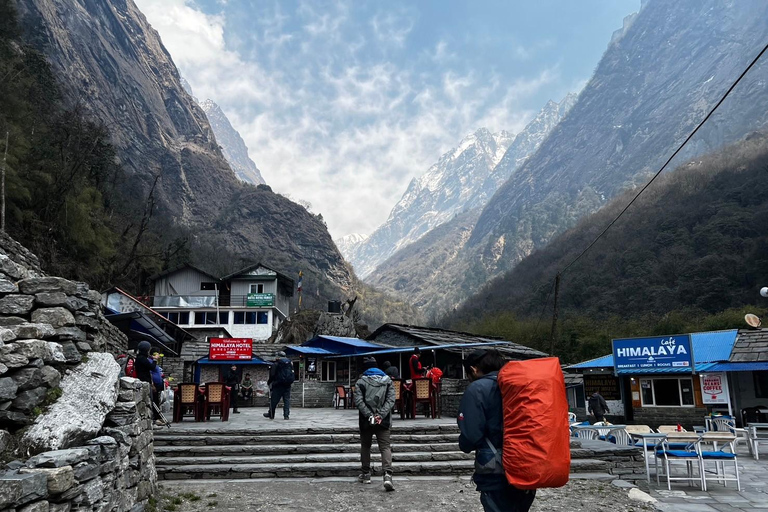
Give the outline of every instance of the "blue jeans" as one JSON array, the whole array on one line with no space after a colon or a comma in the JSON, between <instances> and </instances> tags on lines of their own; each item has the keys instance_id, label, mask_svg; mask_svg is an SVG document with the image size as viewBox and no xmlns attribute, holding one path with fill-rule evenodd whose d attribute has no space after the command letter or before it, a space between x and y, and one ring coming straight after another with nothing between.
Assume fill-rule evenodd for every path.
<instances>
[{"instance_id":1,"label":"blue jeans","mask_svg":"<svg viewBox=\"0 0 768 512\"><path fill-rule=\"evenodd\" d=\"M275 410L281 398L283 399L283 414L284 418L288 418L290 414L290 408L291 386L277 386L273 385L271 392L270 411L270 415L273 419L275 416Z\"/></svg>"},{"instance_id":2,"label":"blue jeans","mask_svg":"<svg viewBox=\"0 0 768 512\"><path fill-rule=\"evenodd\" d=\"M527 491L521 490L507 484L503 489L491 491L481 491L481 503L485 512L528 512L532 504L535 497L535 490Z\"/></svg>"}]
</instances>

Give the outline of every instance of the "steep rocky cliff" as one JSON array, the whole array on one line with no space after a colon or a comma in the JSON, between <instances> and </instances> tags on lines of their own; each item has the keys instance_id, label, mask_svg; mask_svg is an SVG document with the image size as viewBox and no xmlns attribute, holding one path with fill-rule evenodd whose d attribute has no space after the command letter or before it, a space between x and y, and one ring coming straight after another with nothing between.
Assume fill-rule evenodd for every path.
<instances>
[{"instance_id":1,"label":"steep rocky cliff","mask_svg":"<svg viewBox=\"0 0 768 512\"><path fill-rule=\"evenodd\" d=\"M293 276L301 269L306 273L305 284L318 302L328 298L337 299L353 291L353 277L335 246L321 218L265 187L258 188L239 181L222 154L204 112L183 88L179 74L158 36L131 0L15 0L27 39L48 57L66 101L70 104L79 104L91 118L100 122L108 129L121 164L129 176L122 185L139 206L143 205L156 176L160 176L154 196L157 219L169 226L168 231L184 234L194 241L193 247L204 246L219 260L231 259L229 266L234 267L243 262L263 261Z\"/></svg>"},{"instance_id":2,"label":"steep rocky cliff","mask_svg":"<svg viewBox=\"0 0 768 512\"><path fill-rule=\"evenodd\" d=\"M453 308L490 280L515 266L519 261L591 212L595 211L620 192L645 180L671 154L768 40L768 4L757 0L734 1L684 0L672 3L651 0L616 33L592 77L565 119L551 132L535 154L517 169L484 208L466 244L440 270L429 269L410 281L419 284L420 294L427 298L425 308ZM756 66L678 158L679 162L738 140L768 123L767 62ZM386 283L374 273L369 280L393 291L396 285L391 279ZM387 263L386 274L393 276L398 273ZM406 297L412 297L415 292L408 289L400 291Z\"/></svg>"}]
</instances>

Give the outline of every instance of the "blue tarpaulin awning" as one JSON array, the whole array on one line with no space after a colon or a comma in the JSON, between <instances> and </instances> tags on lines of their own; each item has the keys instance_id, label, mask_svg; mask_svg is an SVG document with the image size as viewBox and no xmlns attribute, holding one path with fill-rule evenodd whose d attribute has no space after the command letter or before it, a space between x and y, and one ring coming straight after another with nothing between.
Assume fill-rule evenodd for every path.
<instances>
[{"instance_id":1,"label":"blue tarpaulin awning","mask_svg":"<svg viewBox=\"0 0 768 512\"><path fill-rule=\"evenodd\" d=\"M314 347L296 346L286 346L286 353L296 353L304 355L332 355L337 353L332 352L323 348Z\"/></svg>"},{"instance_id":2,"label":"blue tarpaulin awning","mask_svg":"<svg viewBox=\"0 0 768 512\"><path fill-rule=\"evenodd\" d=\"M475 348L485 346L501 346L509 344L511 342L503 341L498 341L496 342L484 342L459 344L431 345L418 347L422 352L447 349ZM355 357L384 355L384 354L407 353L413 352L414 347L399 347L395 348L386 348L379 350L354 354ZM327 358L329 359L345 357L349 357L349 355L334 355Z\"/></svg>"},{"instance_id":3,"label":"blue tarpaulin awning","mask_svg":"<svg viewBox=\"0 0 768 512\"><path fill-rule=\"evenodd\" d=\"M379 350L387 347L365 341L358 338L319 335L304 343L302 347L318 348L327 350L329 353L347 356L355 355Z\"/></svg>"},{"instance_id":4,"label":"blue tarpaulin awning","mask_svg":"<svg viewBox=\"0 0 768 512\"><path fill-rule=\"evenodd\" d=\"M250 360L210 360L209 357L203 357L194 362L199 365L239 365L271 365L272 363L265 361L258 357L254 357Z\"/></svg>"}]
</instances>

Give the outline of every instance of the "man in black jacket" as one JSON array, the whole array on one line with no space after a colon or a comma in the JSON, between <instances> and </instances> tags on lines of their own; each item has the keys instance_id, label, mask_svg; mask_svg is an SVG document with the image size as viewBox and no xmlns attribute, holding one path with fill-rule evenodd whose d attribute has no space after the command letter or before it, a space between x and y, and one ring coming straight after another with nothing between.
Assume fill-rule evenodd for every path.
<instances>
[{"instance_id":1,"label":"man in black jacket","mask_svg":"<svg viewBox=\"0 0 768 512\"><path fill-rule=\"evenodd\" d=\"M239 413L237 406L239 387L240 380L237 371L237 366L233 364L230 368L225 375L224 380L225 384L231 388L230 397L231 405L233 409L232 413Z\"/></svg>"},{"instance_id":2,"label":"man in black jacket","mask_svg":"<svg viewBox=\"0 0 768 512\"><path fill-rule=\"evenodd\" d=\"M496 349L485 350L480 349L472 352L465 360L464 364L467 374L472 381L465 391L460 403L458 421L460 431L459 448L466 453L475 452L475 470L473 480L481 494L481 503L486 512L527 512L532 504L535 496L535 491L520 490L508 484L504 471L501 457L503 444L503 418L502 399L497 380L498 372L505 363L502 355Z\"/></svg>"}]
</instances>

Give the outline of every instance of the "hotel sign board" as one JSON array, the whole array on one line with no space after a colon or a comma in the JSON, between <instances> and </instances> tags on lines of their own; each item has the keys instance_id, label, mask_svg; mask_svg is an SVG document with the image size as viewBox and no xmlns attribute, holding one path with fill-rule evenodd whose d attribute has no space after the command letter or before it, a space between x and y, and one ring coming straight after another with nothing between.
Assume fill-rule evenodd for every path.
<instances>
[{"instance_id":1,"label":"hotel sign board","mask_svg":"<svg viewBox=\"0 0 768 512\"><path fill-rule=\"evenodd\" d=\"M653 373L693 373L694 369L691 339L690 335L675 335L644 338L613 339L613 348L614 368L617 375Z\"/></svg>"},{"instance_id":2,"label":"hotel sign board","mask_svg":"<svg viewBox=\"0 0 768 512\"><path fill-rule=\"evenodd\" d=\"M214 361L231 361L246 360L250 361L252 358L252 338L209 338L209 360Z\"/></svg>"},{"instance_id":3,"label":"hotel sign board","mask_svg":"<svg viewBox=\"0 0 768 512\"><path fill-rule=\"evenodd\" d=\"M274 306L274 294L270 293L248 293L246 300L246 307L269 307Z\"/></svg>"}]
</instances>

